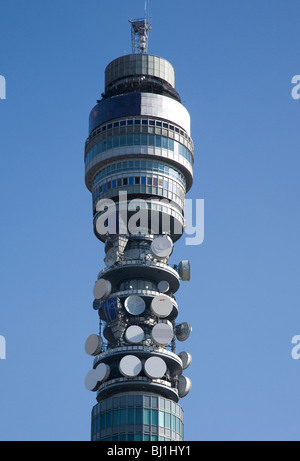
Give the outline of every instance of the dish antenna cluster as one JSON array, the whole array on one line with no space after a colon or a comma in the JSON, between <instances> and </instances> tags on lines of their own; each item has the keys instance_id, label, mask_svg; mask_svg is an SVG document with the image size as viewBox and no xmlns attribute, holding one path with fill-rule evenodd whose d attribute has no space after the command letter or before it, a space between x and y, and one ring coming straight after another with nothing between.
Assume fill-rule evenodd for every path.
<instances>
[{"instance_id":1,"label":"dish antenna cluster","mask_svg":"<svg viewBox=\"0 0 300 461\"><path fill-rule=\"evenodd\" d=\"M146 54L148 50L148 44L149 32L151 28L149 17L149 0L145 0L145 7L144 18L140 19L130 19L131 27L132 49L133 54L141 53Z\"/></svg>"}]
</instances>

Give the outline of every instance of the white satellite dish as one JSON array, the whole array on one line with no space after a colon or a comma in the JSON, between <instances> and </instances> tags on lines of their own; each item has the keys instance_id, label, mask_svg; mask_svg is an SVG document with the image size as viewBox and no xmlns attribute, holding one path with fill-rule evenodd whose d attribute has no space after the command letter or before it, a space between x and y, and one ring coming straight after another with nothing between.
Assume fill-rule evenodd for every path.
<instances>
[{"instance_id":1,"label":"white satellite dish","mask_svg":"<svg viewBox=\"0 0 300 461\"><path fill-rule=\"evenodd\" d=\"M163 280L158 283L157 287L160 292L165 293L169 291L170 287L168 282Z\"/></svg>"},{"instance_id":2,"label":"white satellite dish","mask_svg":"<svg viewBox=\"0 0 300 461\"><path fill-rule=\"evenodd\" d=\"M150 378L155 379L159 379L163 377L167 370L167 367L165 361L159 357L150 357L145 361L144 368L145 374Z\"/></svg>"},{"instance_id":3,"label":"white satellite dish","mask_svg":"<svg viewBox=\"0 0 300 461\"><path fill-rule=\"evenodd\" d=\"M100 363L96 368L95 371L95 375L98 382L102 382L108 379L108 378L110 374L110 369L109 365L104 363Z\"/></svg>"},{"instance_id":4,"label":"white satellite dish","mask_svg":"<svg viewBox=\"0 0 300 461\"><path fill-rule=\"evenodd\" d=\"M173 310L173 304L170 299L166 296L162 295L158 296L155 296L152 301L150 307L153 314L157 316L162 318L167 317L170 315Z\"/></svg>"},{"instance_id":5,"label":"white satellite dish","mask_svg":"<svg viewBox=\"0 0 300 461\"><path fill-rule=\"evenodd\" d=\"M153 256L159 259L163 259L168 258L171 254L173 250L173 243L170 237L168 236L159 236L152 241L151 246L151 252Z\"/></svg>"},{"instance_id":6,"label":"white satellite dish","mask_svg":"<svg viewBox=\"0 0 300 461\"><path fill-rule=\"evenodd\" d=\"M106 266L110 267L114 265L118 260L119 258L119 254L117 248L113 247L108 250L104 259Z\"/></svg>"},{"instance_id":7,"label":"white satellite dish","mask_svg":"<svg viewBox=\"0 0 300 461\"><path fill-rule=\"evenodd\" d=\"M97 379L95 369L91 369L87 374L85 380L85 386L87 390L91 391L95 391L99 388L100 384Z\"/></svg>"},{"instance_id":8,"label":"white satellite dish","mask_svg":"<svg viewBox=\"0 0 300 461\"><path fill-rule=\"evenodd\" d=\"M178 268L178 272L180 276L183 281L189 281L190 279L190 261L188 260L184 260L180 262Z\"/></svg>"},{"instance_id":9,"label":"white satellite dish","mask_svg":"<svg viewBox=\"0 0 300 461\"><path fill-rule=\"evenodd\" d=\"M144 332L142 328L140 326L136 325L132 325L128 327L125 333L125 338L129 343L133 344L137 344L141 342L144 338Z\"/></svg>"},{"instance_id":10,"label":"white satellite dish","mask_svg":"<svg viewBox=\"0 0 300 461\"><path fill-rule=\"evenodd\" d=\"M188 378L182 375L180 375L178 381L178 393L180 398L185 397L189 392L191 388L191 380Z\"/></svg>"},{"instance_id":11,"label":"white satellite dish","mask_svg":"<svg viewBox=\"0 0 300 461\"><path fill-rule=\"evenodd\" d=\"M188 368L191 363L192 359L192 355L184 351L182 353L181 351L178 355L181 359L182 360L183 368L184 369Z\"/></svg>"},{"instance_id":12,"label":"white satellite dish","mask_svg":"<svg viewBox=\"0 0 300 461\"><path fill-rule=\"evenodd\" d=\"M102 350L103 342L101 337L95 334L91 334L87 339L85 343L85 352L90 355L94 356L98 355L101 351Z\"/></svg>"},{"instance_id":13,"label":"white satellite dish","mask_svg":"<svg viewBox=\"0 0 300 461\"><path fill-rule=\"evenodd\" d=\"M126 311L132 315L139 315L144 312L146 305L145 306L145 301L139 296L135 295L131 295L125 299L124 306L126 310Z\"/></svg>"},{"instance_id":14,"label":"white satellite dish","mask_svg":"<svg viewBox=\"0 0 300 461\"><path fill-rule=\"evenodd\" d=\"M112 287L110 282L108 280L101 278L94 284L93 294L95 299L97 300L101 299L105 299L110 295Z\"/></svg>"},{"instance_id":15,"label":"white satellite dish","mask_svg":"<svg viewBox=\"0 0 300 461\"><path fill-rule=\"evenodd\" d=\"M192 330L192 329L191 325L187 322L184 322L176 326L175 333L176 337L179 341L183 341L187 340Z\"/></svg>"},{"instance_id":16,"label":"white satellite dish","mask_svg":"<svg viewBox=\"0 0 300 461\"><path fill-rule=\"evenodd\" d=\"M151 332L151 337L154 343L159 346L166 346L170 343L173 338L174 335L173 328L170 322L166 323L159 323L154 326Z\"/></svg>"},{"instance_id":17,"label":"white satellite dish","mask_svg":"<svg viewBox=\"0 0 300 461\"><path fill-rule=\"evenodd\" d=\"M142 368L142 364L139 358L133 355L125 355L121 360L119 364L119 370L122 375L128 378L132 378L136 376L141 372Z\"/></svg>"}]
</instances>

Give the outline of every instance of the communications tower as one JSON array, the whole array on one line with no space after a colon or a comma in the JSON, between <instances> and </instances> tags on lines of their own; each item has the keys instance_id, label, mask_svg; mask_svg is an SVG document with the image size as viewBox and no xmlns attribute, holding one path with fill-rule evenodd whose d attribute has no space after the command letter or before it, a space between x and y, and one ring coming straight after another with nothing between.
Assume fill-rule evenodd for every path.
<instances>
[{"instance_id":1,"label":"communications tower","mask_svg":"<svg viewBox=\"0 0 300 461\"><path fill-rule=\"evenodd\" d=\"M93 288L93 307L99 316L99 331L90 335L86 340L85 349L95 360L85 379L87 389L96 393L97 404L92 408L91 441L182 441L184 436L184 416L179 401L190 391L191 381L184 373L191 361L191 355L177 346L190 335L191 327L188 322L176 323L179 307L175 297L181 280L190 280L190 265L188 260L172 266L168 262L175 242L181 237L184 230L184 206L185 194L192 187L193 169L193 143L190 136L190 117L175 88L175 76L173 67L167 60L146 53L150 28L149 17L145 7L145 18L131 21L133 53L113 60L105 69L105 89L89 116L89 134L85 146L85 183L92 195L94 233L105 246L105 266L99 273Z\"/></svg>"}]
</instances>

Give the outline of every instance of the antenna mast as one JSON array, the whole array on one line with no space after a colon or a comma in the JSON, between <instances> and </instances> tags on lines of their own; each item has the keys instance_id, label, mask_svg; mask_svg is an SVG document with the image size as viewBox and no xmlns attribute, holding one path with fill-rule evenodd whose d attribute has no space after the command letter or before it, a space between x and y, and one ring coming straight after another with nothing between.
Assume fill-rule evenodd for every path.
<instances>
[{"instance_id":1,"label":"antenna mast","mask_svg":"<svg viewBox=\"0 0 300 461\"><path fill-rule=\"evenodd\" d=\"M143 19L130 19L129 21L131 24L131 28L132 50L133 54L141 53L146 54L148 50L148 44L149 32L151 28L149 18L149 0L145 0L145 4L144 17Z\"/></svg>"}]
</instances>

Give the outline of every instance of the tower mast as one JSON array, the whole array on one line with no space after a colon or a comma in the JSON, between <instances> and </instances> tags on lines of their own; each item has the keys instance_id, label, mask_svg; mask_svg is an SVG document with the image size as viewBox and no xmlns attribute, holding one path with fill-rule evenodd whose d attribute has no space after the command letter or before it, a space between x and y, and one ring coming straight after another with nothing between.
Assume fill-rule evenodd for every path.
<instances>
[{"instance_id":1,"label":"tower mast","mask_svg":"<svg viewBox=\"0 0 300 461\"><path fill-rule=\"evenodd\" d=\"M140 19L130 19L131 27L132 49L133 54L141 53L146 54L148 50L148 46L149 32L151 28L149 17L149 0L145 0L144 18Z\"/></svg>"}]
</instances>

